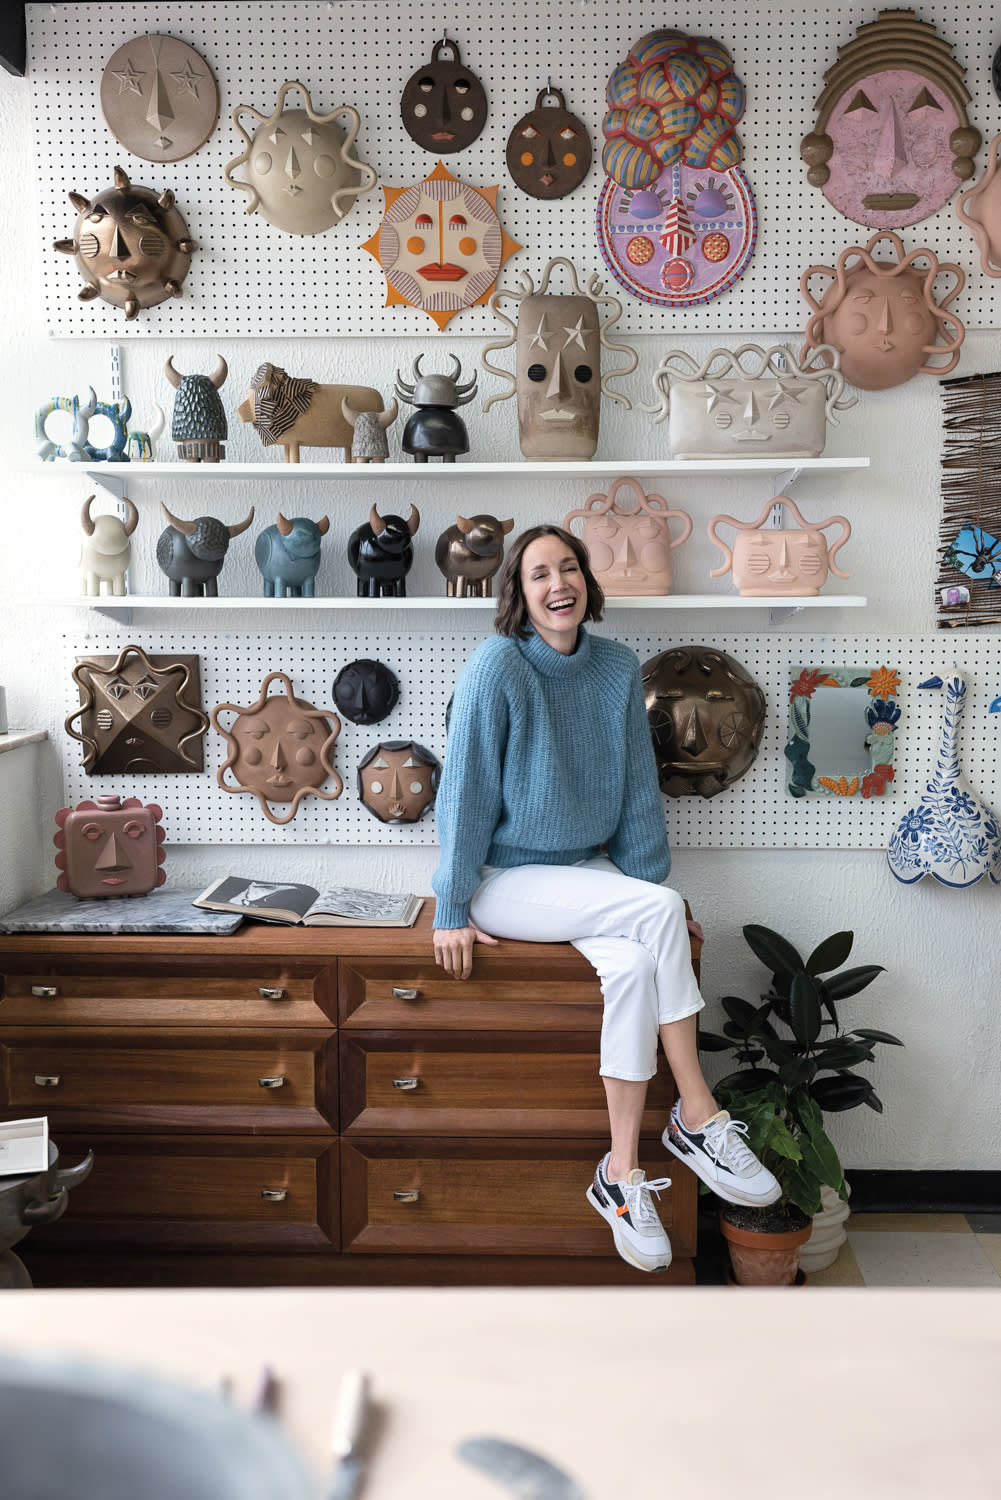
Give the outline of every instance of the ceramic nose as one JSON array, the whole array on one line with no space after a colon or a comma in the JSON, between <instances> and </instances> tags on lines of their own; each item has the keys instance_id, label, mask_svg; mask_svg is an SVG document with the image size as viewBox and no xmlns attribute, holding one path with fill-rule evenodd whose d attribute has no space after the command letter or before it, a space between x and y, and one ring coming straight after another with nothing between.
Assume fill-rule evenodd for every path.
<instances>
[{"instance_id":1,"label":"ceramic nose","mask_svg":"<svg viewBox=\"0 0 1001 1500\"><path fill-rule=\"evenodd\" d=\"M120 260L127 260L130 256L130 252L126 241L120 229L116 227L114 231L110 252L112 258Z\"/></svg>"},{"instance_id":2,"label":"ceramic nose","mask_svg":"<svg viewBox=\"0 0 1001 1500\"><path fill-rule=\"evenodd\" d=\"M888 178L909 164L909 160L905 144L903 131L895 103L891 101L890 107L882 126L874 159L874 165L877 171Z\"/></svg>"},{"instance_id":3,"label":"ceramic nose","mask_svg":"<svg viewBox=\"0 0 1001 1500\"><path fill-rule=\"evenodd\" d=\"M293 182L301 175L301 168L297 157L293 148L290 148L286 161L284 169L285 174L288 179Z\"/></svg>"},{"instance_id":4,"label":"ceramic nose","mask_svg":"<svg viewBox=\"0 0 1001 1500\"><path fill-rule=\"evenodd\" d=\"M886 334L890 333L893 327L891 314L888 299L884 298L882 301L882 309L877 323L877 327L880 332Z\"/></svg>"},{"instance_id":5,"label":"ceramic nose","mask_svg":"<svg viewBox=\"0 0 1001 1500\"><path fill-rule=\"evenodd\" d=\"M706 746L709 740L702 725L697 706L693 708L685 726L681 740L682 749L693 755L700 753Z\"/></svg>"},{"instance_id":6,"label":"ceramic nose","mask_svg":"<svg viewBox=\"0 0 1001 1500\"><path fill-rule=\"evenodd\" d=\"M114 833L109 833L95 862L95 867L100 870L111 870L131 867L132 863L127 854L123 844Z\"/></svg>"},{"instance_id":7,"label":"ceramic nose","mask_svg":"<svg viewBox=\"0 0 1001 1500\"><path fill-rule=\"evenodd\" d=\"M749 391L743 414L745 420L749 426L753 425L758 416L758 410L753 391Z\"/></svg>"},{"instance_id":8,"label":"ceramic nose","mask_svg":"<svg viewBox=\"0 0 1001 1500\"><path fill-rule=\"evenodd\" d=\"M564 392L562 376L562 364L558 355L554 361L549 383L546 390L547 397L560 397Z\"/></svg>"},{"instance_id":9,"label":"ceramic nose","mask_svg":"<svg viewBox=\"0 0 1001 1500\"><path fill-rule=\"evenodd\" d=\"M274 769L279 770L284 769L286 762L281 750L280 741L276 740L273 752L270 758L270 764Z\"/></svg>"}]
</instances>

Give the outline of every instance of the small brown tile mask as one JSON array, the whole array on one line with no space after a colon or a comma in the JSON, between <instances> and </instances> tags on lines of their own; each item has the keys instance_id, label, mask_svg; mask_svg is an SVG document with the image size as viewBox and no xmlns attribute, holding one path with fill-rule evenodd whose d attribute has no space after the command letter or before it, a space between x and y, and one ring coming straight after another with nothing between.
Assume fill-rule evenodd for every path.
<instances>
[{"instance_id":1,"label":"small brown tile mask","mask_svg":"<svg viewBox=\"0 0 1001 1500\"><path fill-rule=\"evenodd\" d=\"M757 755L765 718L765 695L739 662L718 649L695 645L670 649L645 662L642 670L648 720L651 728L661 789L670 796L697 795L710 797L734 784L749 769Z\"/></svg>"},{"instance_id":2,"label":"small brown tile mask","mask_svg":"<svg viewBox=\"0 0 1001 1500\"><path fill-rule=\"evenodd\" d=\"M259 701L247 707L229 703L217 705L210 713L212 725L227 741L227 758L217 773L218 784L225 792L254 794L265 816L274 824L290 823L304 797L312 795L332 801L342 794L343 782L330 760L342 721L332 712L321 710L295 696L290 679L282 672L273 672L263 679ZM229 729L223 728L218 715L231 711L238 716ZM272 812L268 802L292 805L284 818ZM274 680L282 684L286 692L269 696L269 687ZM328 793L319 789L329 777L336 788ZM224 774L231 769L239 784L228 785Z\"/></svg>"},{"instance_id":3,"label":"small brown tile mask","mask_svg":"<svg viewBox=\"0 0 1001 1500\"><path fill-rule=\"evenodd\" d=\"M156 804L143 805L136 797L123 800L116 794L105 794L95 801L83 800L74 808L62 808L54 817L60 831L53 837L57 848L58 888L82 899L96 899L146 894L165 883L163 842L162 809Z\"/></svg>"},{"instance_id":4,"label":"small brown tile mask","mask_svg":"<svg viewBox=\"0 0 1001 1500\"><path fill-rule=\"evenodd\" d=\"M66 717L65 731L84 745L83 769L91 775L199 772L203 769L203 740L209 721L201 706L199 659L196 655L148 656L138 646L128 645L116 656L79 657L71 675L80 689L81 707ZM72 726L79 719L79 730Z\"/></svg>"},{"instance_id":5,"label":"small brown tile mask","mask_svg":"<svg viewBox=\"0 0 1001 1500\"><path fill-rule=\"evenodd\" d=\"M507 143L507 166L515 184L524 192L539 199L554 200L568 196L582 183L590 168L592 151L590 138L583 122L567 110L561 90L547 88L538 93L534 107L514 126Z\"/></svg>"},{"instance_id":6,"label":"small brown tile mask","mask_svg":"<svg viewBox=\"0 0 1001 1500\"><path fill-rule=\"evenodd\" d=\"M462 64L457 44L446 38L433 44L430 63L418 69L407 82L401 100L401 116L408 134L422 148L440 155L455 153L471 145L483 130L487 115L487 101L483 86L475 75ZM447 50L451 57L442 56Z\"/></svg>"},{"instance_id":7,"label":"small brown tile mask","mask_svg":"<svg viewBox=\"0 0 1001 1500\"><path fill-rule=\"evenodd\" d=\"M440 775L440 763L426 748L413 741L388 741L377 744L360 763L358 771L359 798L372 814L384 823L413 823L419 820L434 802Z\"/></svg>"}]
</instances>

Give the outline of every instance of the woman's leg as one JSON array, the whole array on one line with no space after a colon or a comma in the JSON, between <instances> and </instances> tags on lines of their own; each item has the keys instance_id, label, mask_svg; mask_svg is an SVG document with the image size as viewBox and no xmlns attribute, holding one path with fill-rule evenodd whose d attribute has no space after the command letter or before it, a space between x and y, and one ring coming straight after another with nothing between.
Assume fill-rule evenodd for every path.
<instances>
[{"instance_id":1,"label":"woman's leg","mask_svg":"<svg viewBox=\"0 0 1001 1500\"><path fill-rule=\"evenodd\" d=\"M698 1056L696 1015L660 1025L660 1040L677 1089L683 1123L695 1129L717 1112L718 1106L704 1078Z\"/></svg>"},{"instance_id":2,"label":"woman's leg","mask_svg":"<svg viewBox=\"0 0 1001 1500\"><path fill-rule=\"evenodd\" d=\"M610 1126L611 1146L606 1171L610 1181L624 1181L638 1164L638 1151L641 1123L647 1092L647 1083L619 1079L605 1075L602 1079L605 1091Z\"/></svg>"}]
</instances>

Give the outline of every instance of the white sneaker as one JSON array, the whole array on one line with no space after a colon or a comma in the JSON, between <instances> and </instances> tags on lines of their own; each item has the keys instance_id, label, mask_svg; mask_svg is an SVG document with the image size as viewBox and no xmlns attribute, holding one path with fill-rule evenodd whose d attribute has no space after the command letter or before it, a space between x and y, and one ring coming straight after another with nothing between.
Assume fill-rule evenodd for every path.
<instances>
[{"instance_id":1,"label":"white sneaker","mask_svg":"<svg viewBox=\"0 0 1001 1500\"><path fill-rule=\"evenodd\" d=\"M634 1168L626 1181L609 1181L606 1174L610 1153L607 1153L597 1167L593 1181L585 1195L596 1210L610 1224L617 1253L628 1263L646 1272L667 1270L672 1258L670 1243L651 1198L651 1191L658 1194L672 1183L668 1177L647 1181L644 1170Z\"/></svg>"},{"instance_id":2,"label":"white sneaker","mask_svg":"<svg viewBox=\"0 0 1001 1500\"><path fill-rule=\"evenodd\" d=\"M687 1165L719 1196L729 1202L754 1206L766 1206L778 1200L782 1191L773 1174L762 1164L746 1144L748 1128L743 1122L732 1119L727 1111L720 1110L696 1130L689 1130L682 1122L679 1102L674 1102L669 1123L662 1136L664 1146Z\"/></svg>"}]
</instances>

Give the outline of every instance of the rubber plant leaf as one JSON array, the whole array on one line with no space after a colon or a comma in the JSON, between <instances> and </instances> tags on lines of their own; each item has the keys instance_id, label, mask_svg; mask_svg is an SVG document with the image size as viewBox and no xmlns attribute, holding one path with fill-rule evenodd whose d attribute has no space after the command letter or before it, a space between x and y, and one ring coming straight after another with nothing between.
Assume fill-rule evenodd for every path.
<instances>
[{"instance_id":1,"label":"rubber plant leaf","mask_svg":"<svg viewBox=\"0 0 1001 1500\"><path fill-rule=\"evenodd\" d=\"M839 968L848 960L854 941L854 932L844 931L832 935L822 941L808 958L806 965L807 971L814 975L826 973Z\"/></svg>"}]
</instances>

